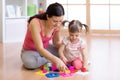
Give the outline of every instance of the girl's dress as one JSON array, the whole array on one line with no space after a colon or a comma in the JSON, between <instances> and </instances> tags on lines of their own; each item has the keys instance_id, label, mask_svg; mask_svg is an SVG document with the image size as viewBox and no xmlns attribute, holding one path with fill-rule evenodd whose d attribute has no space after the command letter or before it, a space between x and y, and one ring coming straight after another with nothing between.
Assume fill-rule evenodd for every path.
<instances>
[{"instance_id":1,"label":"girl's dress","mask_svg":"<svg viewBox=\"0 0 120 80\"><path fill-rule=\"evenodd\" d=\"M80 48L85 48L86 45L84 40L79 38L78 37L78 41L75 43L71 43L68 37L65 37L62 42L65 46L64 53L65 56L68 60L70 62L78 58L81 58L82 60Z\"/></svg>"}]
</instances>

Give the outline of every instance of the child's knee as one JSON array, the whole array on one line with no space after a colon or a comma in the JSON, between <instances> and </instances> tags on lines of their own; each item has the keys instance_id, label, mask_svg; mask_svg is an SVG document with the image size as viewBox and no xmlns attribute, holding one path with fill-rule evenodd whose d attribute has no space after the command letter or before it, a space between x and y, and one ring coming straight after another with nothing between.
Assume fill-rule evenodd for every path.
<instances>
[{"instance_id":1,"label":"child's knee","mask_svg":"<svg viewBox=\"0 0 120 80\"><path fill-rule=\"evenodd\" d=\"M73 61L72 64L75 68L76 69L81 69L83 65L82 66L82 61L79 59L77 59Z\"/></svg>"}]
</instances>

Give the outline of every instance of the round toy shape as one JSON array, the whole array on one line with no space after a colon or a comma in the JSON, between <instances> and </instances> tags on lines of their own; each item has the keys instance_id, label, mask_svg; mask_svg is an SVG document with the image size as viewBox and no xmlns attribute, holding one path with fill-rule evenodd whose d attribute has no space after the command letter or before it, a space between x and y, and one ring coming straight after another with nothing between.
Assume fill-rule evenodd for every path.
<instances>
[{"instance_id":1,"label":"round toy shape","mask_svg":"<svg viewBox=\"0 0 120 80\"><path fill-rule=\"evenodd\" d=\"M47 76L46 77L50 78L59 77L59 74L57 73L49 73L45 75Z\"/></svg>"}]
</instances>

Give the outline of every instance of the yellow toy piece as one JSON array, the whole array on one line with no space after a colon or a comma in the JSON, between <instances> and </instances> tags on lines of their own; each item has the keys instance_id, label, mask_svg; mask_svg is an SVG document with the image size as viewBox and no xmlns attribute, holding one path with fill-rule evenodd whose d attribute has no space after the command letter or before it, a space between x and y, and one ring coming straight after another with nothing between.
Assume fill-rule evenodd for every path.
<instances>
[{"instance_id":1,"label":"yellow toy piece","mask_svg":"<svg viewBox=\"0 0 120 80\"><path fill-rule=\"evenodd\" d=\"M65 73L70 73L70 70L65 70Z\"/></svg>"},{"instance_id":2,"label":"yellow toy piece","mask_svg":"<svg viewBox=\"0 0 120 80\"><path fill-rule=\"evenodd\" d=\"M40 71L36 72L36 75L45 76L45 74L49 73L48 72L44 73L43 72L41 69Z\"/></svg>"},{"instance_id":3,"label":"yellow toy piece","mask_svg":"<svg viewBox=\"0 0 120 80\"><path fill-rule=\"evenodd\" d=\"M60 74L63 73L67 74L72 72L69 70L65 70L64 72L62 71L59 72Z\"/></svg>"}]
</instances>

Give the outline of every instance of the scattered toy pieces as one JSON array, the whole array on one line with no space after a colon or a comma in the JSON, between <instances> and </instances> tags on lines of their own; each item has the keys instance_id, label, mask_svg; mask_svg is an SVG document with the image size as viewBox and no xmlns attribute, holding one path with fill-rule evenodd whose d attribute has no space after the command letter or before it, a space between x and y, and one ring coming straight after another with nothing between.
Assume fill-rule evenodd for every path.
<instances>
[{"instance_id":1,"label":"scattered toy pieces","mask_svg":"<svg viewBox=\"0 0 120 80\"><path fill-rule=\"evenodd\" d=\"M61 76L66 77L72 76L73 74L74 73L84 75L88 74L88 72L86 68L82 67L82 68L78 70L74 68L75 67L70 64L67 65L68 68L69 69L64 72L60 72L55 65L54 65L50 63L47 64L43 65L40 67L40 71L36 72L36 75L45 76L48 78L53 78Z\"/></svg>"}]
</instances>

